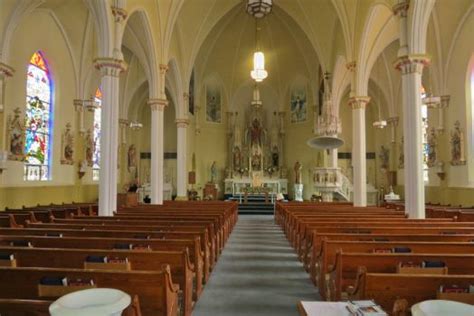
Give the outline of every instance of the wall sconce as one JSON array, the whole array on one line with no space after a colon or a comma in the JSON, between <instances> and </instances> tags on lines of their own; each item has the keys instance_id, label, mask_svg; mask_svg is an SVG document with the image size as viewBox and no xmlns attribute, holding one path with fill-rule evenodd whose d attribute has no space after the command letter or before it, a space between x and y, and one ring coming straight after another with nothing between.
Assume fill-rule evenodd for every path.
<instances>
[{"instance_id":1,"label":"wall sconce","mask_svg":"<svg viewBox=\"0 0 474 316\"><path fill-rule=\"evenodd\" d=\"M444 180L446 175L445 171L444 170L444 163L441 161L440 161L436 163L435 168L437 176L441 179L439 180Z\"/></svg>"},{"instance_id":2,"label":"wall sconce","mask_svg":"<svg viewBox=\"0 0 474 316\"><path fill-rule=\"evenodd\" d=\"M0 174L2 174L4 170L8 169L7 168L6 163L7 163L8 155L8 151L0 151Z\"/></svg>"},{"instance_id":3,"label":"wall sconce","mask_svg":"<svg viewBox=\"0 0 474 316\"><path fill-rule=\"evenodd\" d=\"M131 121L129 125L130 129L131 129L135 131L136 131L142 128L143 126L143 124L136 121Z\"/></svg>"}]
</instances>

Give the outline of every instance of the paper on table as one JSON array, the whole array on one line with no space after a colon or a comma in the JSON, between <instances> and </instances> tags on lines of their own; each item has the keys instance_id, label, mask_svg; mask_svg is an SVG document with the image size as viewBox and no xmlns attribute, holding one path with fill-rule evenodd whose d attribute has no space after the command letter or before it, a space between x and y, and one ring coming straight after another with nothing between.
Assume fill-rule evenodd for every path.
<instances>
[{"instance_id":1,"label":"paper on table","mask_svg":"<svg viewBox=\"0 0 474 316\"><path fill-rule=\"evenodd\" d=\"M308 316L352 316L349 312L346 307L348 303L342 302L309 302L301 301L301 304L305 311Z\"/></svg>"}]
</instances>

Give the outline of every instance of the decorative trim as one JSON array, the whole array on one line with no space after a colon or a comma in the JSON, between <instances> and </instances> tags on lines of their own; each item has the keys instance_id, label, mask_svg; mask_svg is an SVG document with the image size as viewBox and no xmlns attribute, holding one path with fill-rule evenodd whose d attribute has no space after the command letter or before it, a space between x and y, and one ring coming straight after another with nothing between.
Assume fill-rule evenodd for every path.
<instances>
[{"instance_id":1,"label":"decorative trim","mask_svg":"<svg viewBox=\"0 0 474 316\"><path fill-rule=\"evenodd\" d=\"M189 119L183 118L179 119L176 119L175 122L178 128L187 128L189 124Z\"/></svg>"},{"instance_id":2,"label":"decorative trim","mask_svg":"<svg viewBox=\"0 0 474 316\"><path fill-rule=\"evenodd\" d=\"M125 119L119 119L119 124L123 126L124 127L128 127L130 123L129 120Z\"/></svg>"},{"instance_id":3,"label":"decorative trim","mask_svg":"<svg viewBox=\"0 0 474 316\"><path fill-rule=\"evenodd\" d=\"M397 116L393 116L395 117L391 117L387 118L387 123L392 125L394 126L398 126L399 121L399 117Z\"/></svg>"},{"instance_id":4,"label":"decorative trim","mask_svg":"<svg viewBox=\"0 0 474 316\"><path fill-rule=\"evenodd\" d=\"M73 105L75 109L76 112L82 112L84 109L84 100L78 99L74 99L73 101Z\"/></svg>"},{"instance_id":5,"label":"decorative trim","mask_svg":"<svg viewBox=\"0 0 474 316\"><path fill-rule=\"evenodd\" d=\"M440 108L447 108L449 107L450 99L450 95L443 95L441 96L440 97L441 101L440 104Z\"/></svg>"},{"instance_id":6,"label":"decorative trim","mask_svg":"<svg viewBox=\"0 0 474 316\"><path fill-rule=\"evenodd\" d=\"M161 75L165 75L169 68L168 65L164 64L159 64L159 68L160 72Z\"/></svg>"},{"instance_id":7,"label":"decorative trim","mask_svg":"<svg viewBox=\"0 0 474 316\"><path fill-rule=\"evenodd\" d=\"M169 104L168 100L164 99L160 99L159 98L155 99L149 99L147 102L147 103L150 107L152 111L163 111L168 105Z\"/></svg>"},{"instance_id":8,"label":"decorative trim","mask_svg":"<svg viewBox=\"0 0 474 316\"><path fill-rule=\"evenodd\" d=\"M111 76L118 77L121 73L126 71L128 66L124 60L108 57L99 57L94 59L94 67L100 71L103 76Z\"/></svg>"},{"instance_id":9,"label":"decorative trim","mask_svg":"<svg viewBox=\"0 0 474 316\"><path fill-rule=\"evenodd\" d=\"M128 13L125 9L118 7L112 6L111 9L112 9L112 13L115 18L115 22L117 22L119 23L123 21L127 18L128 14Z\"/></svg>"},{"instance_id":10,"label":"decorative trim","mask_svg":"<svg viewBox=\"0 0 474 316\"><path fill-rule=\"evenodd\" d=\"M431 56L424 54L414 54L410 55L402 56L395 61L394 66L397 70L399 70L404 74L417 73L422 74L423 68L429 66L431 61Z\"/></svg>"},{"instance_id":11,"label":"decorative trim","mask_svg":"<svg viewBox=\"0 0 474 316\"><path fill-rule=\"evenodd\" d=\"M8 77L12 77L15 71L12 67L7 65L7 64L0 62L0 75L2 75Z\"/></svg>"},{"instance_id":12,"label":"decorative trim","mask_svg":"<svg viewBox=\"0 0 474 316\"><path fill-rule=\"evenodd\" d=\"M354 61L346 63L346 67L350 72L354 72L356 69L357 64L356 61Z\"/></svg>"},{"instance_id":13,"label":"decorative trim","mask_svg":"<svg viewBox=\"0 0 474 316\"><path fill-rule=\"evenodd\" d=\"M351 97L349 100L349 105L353 110L360 109L365 109L368 103L370 102L371 98L367 96L354 96L356 97Z\"/></svg>"},{"instance_id":14,"label":"decorative trim","mask_svg":"<svg viewBox=\"0 0 474 316\"><path fill-rule=\"evenodd\" d=\"M392 10L394 14L395 15L401 14L400 15L400 17L402 17L406 18L409 7L409 1L403 1L405 2L401 2L393 6Z\"/></svg>"}]
</instances>

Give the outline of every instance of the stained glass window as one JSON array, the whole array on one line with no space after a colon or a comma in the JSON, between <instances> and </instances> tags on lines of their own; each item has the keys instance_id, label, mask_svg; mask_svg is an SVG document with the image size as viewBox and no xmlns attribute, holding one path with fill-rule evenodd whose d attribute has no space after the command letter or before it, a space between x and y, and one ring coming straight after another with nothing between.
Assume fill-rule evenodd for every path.
<instances>
[{"instance_id":1,"label":"stained glass window","mask_svg":"<svg viewBox=\"0 0 474 316\"><path fill-rule=\"evenodd\" d=\"M421 112L422 122L422 142L423 150L422 148L423 158L423 177L425 182L429 182L429 168L428 164L429 156L428 130L428 109L426 105L422 104ZM422 101L427 95L425 89L422 85L420 93Z\"/></svg>"},{"instance_id":2,"label":"stained glass window","mask_svg":"<svg viewBox=\"0 0 474 316\"><path fill-rule=\"evenodd\" d=\"M38 51L33 54L30 60L27 71L26 98L25 125L25 133L26 137L25 144L24 180L29 181L46 181L51 179L50 169L51 161L52 102L53 88L48 66L42 52Z\"/></svg>"},{"instance_id":3,"label":"stained glass window","mask_svg":"<svg viewBox=\"0 0 474 316\"><path fill-rule=\"evenodd\" d=\"M93 181L99 181L100 159L100 146L101 124L101 112L102 96L102 92L100 88L98 88L95 94L94 101L97 106L94 112L93 138L94 143L93 162Z\"/></svg>"}]
</instances>

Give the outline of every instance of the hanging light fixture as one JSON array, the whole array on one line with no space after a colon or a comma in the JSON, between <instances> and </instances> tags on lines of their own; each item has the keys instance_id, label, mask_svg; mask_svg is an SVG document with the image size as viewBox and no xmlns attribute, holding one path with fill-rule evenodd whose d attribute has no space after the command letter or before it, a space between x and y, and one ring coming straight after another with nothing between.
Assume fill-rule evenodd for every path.
<instances>
[{"instance_id":1,"label":"hanging light fixture","mask_svg":"<svg viewBox=\"0 0 474 316\"><path fill-rule=\"evenodd\" d=\"M373 127L380 129L384 129L387 125L387 121L382 119L381 116L381 102L380 87L378 87L378 88L376 91L377 96L378 114L378 121L373 122ZM380 68L377 64L377 74L378 78L381 78L380 73Z\"/></svg>"},{"instance_id":2,"label":"hanging light fixture","mask_svg":"<svg viewBox=\"0 0 474 316\"><path fill-rule=\"evenodd\" d=\"M270 13L272 9L272 0L248 0L246 9L249 14L258 19L258 18L262 18Z\"/></svg>"},{"instance_id":3,"label":"hanging light fixture","mask_svg":"<svg viewBox=\"0 0 474 316\"><path fill-rule=\"evenodd\" d=\"M265 16L265 14L261 15L256 15L250 12L249 8L257 3L261 4L266 3L270 5L270 11L271 9L271 1L255 1L249 0L247 7L247 12L255 17L255 50L253 58L253 69L250 73L252 79L253 79L257 82L262 82L268 76L268 72L265 69L265 57L263 51L259 50L258 39L258 33L259 29L258 24L258 19Z\"/></svg>"}]
</instances>

